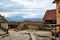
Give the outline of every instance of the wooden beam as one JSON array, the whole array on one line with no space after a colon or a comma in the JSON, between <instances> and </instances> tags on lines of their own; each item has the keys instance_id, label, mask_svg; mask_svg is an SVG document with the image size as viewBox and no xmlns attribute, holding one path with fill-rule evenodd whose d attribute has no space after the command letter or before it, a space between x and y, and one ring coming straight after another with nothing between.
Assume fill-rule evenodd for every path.
<instances>
[{"instance_id":1,"label":"wooden beam","mask_svg":"<svg viewBox=\"0 0 60 40\"><path fill-rule=\"evenodd\" d=\"M56 3L56 0L54 0L53 3Z\"/></svg>"}]
</instances>

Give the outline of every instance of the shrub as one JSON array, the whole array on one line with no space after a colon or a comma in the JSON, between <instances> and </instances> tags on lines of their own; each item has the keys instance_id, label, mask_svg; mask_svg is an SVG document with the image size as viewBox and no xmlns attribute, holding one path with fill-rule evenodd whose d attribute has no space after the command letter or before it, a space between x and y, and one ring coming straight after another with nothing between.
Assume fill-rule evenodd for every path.
<instances>
[{"instance_id":1,"label":"shrub","mask_svg":"<svg viewBox=\"0 0 60 40\"><path fill-rule=\"evenodd\" d=\"M30 28L26 25L25 25L20 29L22 30L26 30Z\"/></svg>"},{"instance_id":2,"label":"shrub","mask_svg":"<svg viewBox=\"0 0 60 40\"><path fill-rule=\"evenodd\" d=\"M46 29L47 28L51 28L51 26L46 24L42 24L44 25L39 25L38 28L38 30Z\"/></svg>"}]
</instances>

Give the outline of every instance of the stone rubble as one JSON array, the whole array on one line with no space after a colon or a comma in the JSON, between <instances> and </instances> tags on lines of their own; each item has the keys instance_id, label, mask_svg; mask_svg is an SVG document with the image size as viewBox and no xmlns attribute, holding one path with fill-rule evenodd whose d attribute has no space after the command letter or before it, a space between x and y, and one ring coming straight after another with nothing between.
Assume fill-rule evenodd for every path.
<instances>
[{"instance_id":1,"label":"stone rubble","mask_svg":"<svg viewBox=\"0 0 60 40\"><path fill-rule=\"evenodd\" d=\"M9 36L4 38L3 40L29 40L30 38L31 37L27 34L16 34L13 36Z\"/></svg>"},{"instance_id":2,"label":"stone rubble","mask_svg":"<svg viewBox=\"0 0 60 40\"><path fill-rule=\"evenodd\" d=\"M38 32L34 31L36 32L23 31L16 32L12 31L10 31L10 33L12 32L12 34L8 34L10 35L8 36L3 38L2 40L31 40L31 37L32 36L27 33L32 33L33 34L32 38L34 35L36 39L37 40L49 40L51 38L48 38L51 37L51 32L41 31L36 31ZM50 36L48 37L41 37L35 36L37 35ZM0 36L0 38L1 38L1 37Z\"/></svg>"}]
</instances>

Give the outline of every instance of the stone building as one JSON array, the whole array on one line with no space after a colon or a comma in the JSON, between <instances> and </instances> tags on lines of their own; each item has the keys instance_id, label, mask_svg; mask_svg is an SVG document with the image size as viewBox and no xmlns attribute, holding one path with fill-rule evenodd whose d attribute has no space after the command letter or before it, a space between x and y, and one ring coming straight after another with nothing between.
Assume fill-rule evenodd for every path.
<instances>
[{"instance_id":1,"label":"stone building","mask_svg":"<svg viewBox=\"0 0 60 40\"><path fill-rule=\"evenodd\" d=\"M5 17L0 15L0 29L4 30L5 31L6 30L7 32L8 28L8 22L5 18Z\"/></svg>"}]
</instances>

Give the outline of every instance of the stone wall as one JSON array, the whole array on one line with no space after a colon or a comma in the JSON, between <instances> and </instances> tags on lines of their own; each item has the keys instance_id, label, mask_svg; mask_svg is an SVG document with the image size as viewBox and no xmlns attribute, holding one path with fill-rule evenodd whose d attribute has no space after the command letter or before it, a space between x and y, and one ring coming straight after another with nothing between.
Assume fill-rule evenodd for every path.
<instances>
[{"instance_id":1,"label":"stone wall","mask_svg":"<svg viewBox=\"0 0 60 40\"><path fill-rule=\"evenodd\" d=\"M8 23L1 23L1 27L7 29L8 29Z\"/></svg>"}]
</instances>

